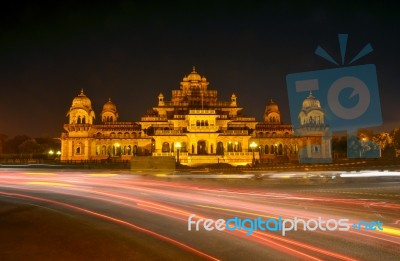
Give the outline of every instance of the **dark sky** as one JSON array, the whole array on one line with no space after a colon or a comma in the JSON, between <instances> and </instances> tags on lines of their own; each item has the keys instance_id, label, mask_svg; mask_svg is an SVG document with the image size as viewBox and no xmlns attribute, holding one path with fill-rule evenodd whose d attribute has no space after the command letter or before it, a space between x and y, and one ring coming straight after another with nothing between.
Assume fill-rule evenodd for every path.
<instances>
[{"instance_id":1,"label":"dark sky","mask_svg":"<svg viewBox=\"0 0 400 261\"><path fill-rule=\"evenodd\" d=\"M137 2L127 1L104 4L85 4L68 1L55 1L52 5L19 2L2 6L0 40L0 132L10 135L25 134L33 136L59 136L72 100L82 88L91 100L98 119L103 104L111 97L116 104L122 121L139 121L141 115L157 103L157 95L161 92L170 100L172 89L178 89L182 77L190 72L194 64L201 75L205 75L210 82L209 89L218 89L220 100L228 100L233 91L238 97L239 105L245 108L244 113L261 120L265 104L271 97L279 103L284 121L289 122L289 113L285 74L336 67L313 53L317 45L322 45L336 60L340 58L337 33L349 33L347 56L350 60L369 41L375 51L353 64L375 63L377 68L385 128L400 127L399 99L400 51L400 5L389 2L342 1L340 5L331 0L325 3L309 1L280 1L276 3L244 1L240 4L230 1L182 1L159 4L143 1Z\"/></svg>"}]
</instances>

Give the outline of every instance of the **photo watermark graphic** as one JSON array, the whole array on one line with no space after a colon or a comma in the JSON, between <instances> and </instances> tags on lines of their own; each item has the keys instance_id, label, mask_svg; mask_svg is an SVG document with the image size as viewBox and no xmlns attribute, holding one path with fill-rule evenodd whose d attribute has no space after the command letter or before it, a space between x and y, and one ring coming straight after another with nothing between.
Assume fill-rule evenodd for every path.
<instances>
[{"instance_id":1,"label":"photo watermark graphic","mask_svg":"<svg viewBox=\"0 0 400 261\"><path fill-rule=\"evenodd\" d=\"M350 220L346 218L336 219L329 219L325 220L320 217L313 219L304 219L296 217L292 219L279 217L266 219L259 217L251 219L247 218L243 219L237 216L227 219L216 219L218 220L198 218L193 214L188 217L188 231L201 231L199 230L211 231L215 230L222 231L226 230L229 231L245 231L247 236L251 235L256 231L264 231L274 232L279 231L282 236L286 236L287 232L294 231L349 231L350 229L370 231L383 231L383 223L380 221L361 221L354 223L350 223Z\"/></svg>"},{"instance_id":2,"label":"photo watermark graphic","mask_svg":"<svg viewBox=\"0 0 400 261\"><path fill-rule=\"evenodd\" d=\"M291 120L294 127L294 132L296 136L310 137L321 136L322 140L321 145L311 138L299 149L299 161L303 163L329 163L332 159L330 145L331 132L336 131L347 131L347 158L375 158L380 157L380 147L375 143L364 139L360 141L357 137L358 129L382 125L382 118L376 69L375 64L348 66L373 51L372 47L369 43L345 66L348 34L338 34L342 67L330 69L297 73L287 74L286 79L290 109ZM315 51L317 55L336 65L340 64L322 48L318 46Z\"/></svg>"}]
</instances>

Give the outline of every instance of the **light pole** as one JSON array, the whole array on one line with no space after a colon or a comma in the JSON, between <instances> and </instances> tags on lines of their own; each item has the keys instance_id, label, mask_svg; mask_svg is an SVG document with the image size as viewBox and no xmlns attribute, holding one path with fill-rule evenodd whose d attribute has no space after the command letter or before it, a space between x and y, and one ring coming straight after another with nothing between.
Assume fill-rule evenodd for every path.
<instances>
[{"instance_id":1,"label":"light pole","mask_svg":"<svg viewBox=\"0 0 400 261\"><path fill-rule=\"evenodd\" d=\"M177 159L176 161L177 165L180 165L180 162L179 155L181 147L181 143L180 142L176 142L175 145L175 147L177 151Z\"/></svg>"},{"instance_id":2,"label":"light pole","mask_svg":"<svg viewBox=\"0 0 400 261\"><path fill-rule=\"evenodd\" d=\"M49 156L48 157L49 159L53 159L54 151L53 150L49 150L48 153Z\"/></svg>"},{"instance_id":3,"label":"light pole","mask_svg":"<svg viewBox=\"0 0 400 261\"><path fill-rule=\"evenodd\" d=\"M255 154L254 150L257 146L258 145L254 142L253 141L250 145L250 146L252 149L253 158L252 162L252 166L255 166Z\"/></svg>"}]
</instances>

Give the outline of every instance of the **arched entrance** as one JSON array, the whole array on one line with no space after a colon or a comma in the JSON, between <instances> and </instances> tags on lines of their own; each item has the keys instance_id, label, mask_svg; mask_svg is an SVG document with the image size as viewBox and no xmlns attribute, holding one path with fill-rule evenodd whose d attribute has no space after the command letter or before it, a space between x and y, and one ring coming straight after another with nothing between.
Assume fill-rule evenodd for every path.
<instances>
[{"instance_id":1,"label":"arched entrance","mask_svg":"<svg viewBox=\"0 0 400 261\"><path fill-rule=\"evenodd\" d=\"M197 154L199 155L203 155L207 154L206 142L207 141L201 140L197 142Z\"/></svg>"}]
</instances>

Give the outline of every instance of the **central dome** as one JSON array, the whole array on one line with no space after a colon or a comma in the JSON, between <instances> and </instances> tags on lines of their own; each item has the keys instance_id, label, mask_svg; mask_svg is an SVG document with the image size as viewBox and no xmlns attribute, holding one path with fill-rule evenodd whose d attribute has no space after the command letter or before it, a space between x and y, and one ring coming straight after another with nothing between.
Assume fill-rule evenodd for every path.
<instances>
[{"instance_id":1,"label":"central dome","mask_svg":"<svg viewBox=\"0 0 400 261\"><path fill-rule=\"evenodd\" d=\"M194 65L193 67L193 71L187 76L187 80L192 81L201 81L202 79L202 78L196 71Z\"/></svg>"}]
</instances>

